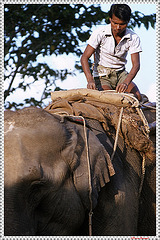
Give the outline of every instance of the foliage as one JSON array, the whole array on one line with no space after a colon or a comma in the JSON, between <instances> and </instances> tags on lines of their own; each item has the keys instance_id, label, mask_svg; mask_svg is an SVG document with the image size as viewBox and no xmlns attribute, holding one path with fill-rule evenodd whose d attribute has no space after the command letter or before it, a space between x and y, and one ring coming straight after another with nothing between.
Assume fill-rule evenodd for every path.
<instances>
[{"instance_id":1,"label":"foliage","mask_svg":"<svg viewBox=\"0 0 160 240\"><path fill-rule=\"evenodd\" d=\"M64 54L71 54L80 57L82 53L81 43L86 42L89 37L93 25L101 24L105 20L106 24L109 20L108 13L102 11L100 5L91 5L87 6L82 4L34 4L5 4L4 25L5 59L4 63L5 71L5 80L6 82L5 99L11 94L12 94L18 89L23 89L24 92L35 82L42 80L45 86L40 100L38 101L33 98L24 100L24 104L36 105L43 106L43 100L50 96L51 86L55 85L55 90L59 90L56 85L56 81L59 79L63 81L69 75L75 74L74 72L67 69L62 69L60 70L54 69L54 64L51 66L44 62L40 62L38 58L43 58L47 56L56 56ZM146 16L136 11L132 16L131 23L131 27L139 26L143 23L147 30L150 23L153 28L155 24L155 14ZM23 103L19 104L6 102L5 107L8 108L18 108L23 106ZM81 70L80 63L76 64L74 69ZM19 84L14 87L15 79L19 79ZM28 83L25 79L27 75L31 79Z\"/></svg>"}]
</instances>

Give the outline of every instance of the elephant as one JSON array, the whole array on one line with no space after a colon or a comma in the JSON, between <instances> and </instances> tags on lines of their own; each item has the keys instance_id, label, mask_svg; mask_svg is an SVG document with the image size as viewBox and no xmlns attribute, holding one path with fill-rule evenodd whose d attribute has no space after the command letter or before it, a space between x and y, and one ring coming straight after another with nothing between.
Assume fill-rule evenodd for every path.
<instances>
[{"instance_id":1,"label":"elephant","mask_svg":"<svg viewBox=\"0 0 160 240\"><path fill-rule=\"evenodd\" d=\"M108 135L104 130L101 123L94 119L86 119L86 125L84 129L84 119L52 114L43 109L32 107L16 111L5 111L4 170L4 232L5 236L76 236L89 235L88 220L88 214L93 212L92 219L92 235L113 236L137 236L135 235L146 233L145 224L147 220L143 221L143 215L145 210L143 203L150 208L151 202L147 205L145 195L146 188L153 190L146 182L151 180L146 176L140 197L139 192L142 179L142 155L135 149L124 142L123 133L118 139L118 143L115 155L112 162L110 158L112 154L115 137L115 130L113 126L109 126ZM147 158L147 167L154 166L154 160ZM151 235L155 235L154 222L153 216L152 225L150 231ZM90 168L88 167L86 142L88 146ZM148 146L150 152L154 151L150 142L148 142ZM91 182L91 197L92 201L90 201L89 187ZM142 228L137 227L140 223ZM85 136L85 129L87 138Z\"/></svg>"}]
</instances>

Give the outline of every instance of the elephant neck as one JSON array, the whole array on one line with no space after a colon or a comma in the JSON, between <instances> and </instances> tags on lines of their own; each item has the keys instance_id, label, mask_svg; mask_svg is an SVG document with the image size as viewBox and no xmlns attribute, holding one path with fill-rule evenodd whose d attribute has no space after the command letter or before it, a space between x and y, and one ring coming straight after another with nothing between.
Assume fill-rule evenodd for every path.
<instances>
[{"instance_id":1,"label":"elephant neck","mask_svg":"<svg viewBox=\"0 0 160 240\"><path fill-rule=\"evenodd\" d=\"M138 151L132 148L127 144L126 144L124 139L120 136L118 138L118 142L115 156L113 160L113 165L115 168L120 165L121 165L121 169L123 173L123 177L124 177L126 182L129 183L130 187L133 187L137 193L138 194L143 176L142 173L142 157ZM115 134L112 140L114 143L115 139ZM121 163L117 163L118 160Z\"/></svg>"}]
</instances>

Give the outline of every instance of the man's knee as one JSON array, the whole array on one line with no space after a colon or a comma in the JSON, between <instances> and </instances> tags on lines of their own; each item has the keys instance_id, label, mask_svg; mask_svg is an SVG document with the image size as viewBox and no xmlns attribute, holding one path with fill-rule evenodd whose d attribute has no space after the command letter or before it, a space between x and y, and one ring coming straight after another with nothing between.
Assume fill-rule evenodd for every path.
<instances>
[{"instance_id":1,"label":"man's knee","mask_svg":"<svg viewBox=\"0 0 160 240\"><path fill-rule=\"evenodd\" d=\"M136 98L140 101L142 100L142 98L139 90L135 83L131 82L128 87L127 92L129 93L133 93Z\"/></svg>"}]
</instances>

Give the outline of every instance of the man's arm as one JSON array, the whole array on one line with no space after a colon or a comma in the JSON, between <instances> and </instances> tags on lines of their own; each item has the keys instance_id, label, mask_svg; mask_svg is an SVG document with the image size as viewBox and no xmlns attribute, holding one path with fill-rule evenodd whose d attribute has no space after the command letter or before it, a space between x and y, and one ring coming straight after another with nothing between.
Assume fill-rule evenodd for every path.
<instances>
[{"instance_id":1,"label":"man's arm","mask_svg":"<svg viewBox=\"0 0 160 240\"><path fill-rule=\"evenodd\" d=\"M83 70L85 74L88 84L87 83L87 88L92 89L96 89L94 79L92 75L90 70L88 61L91 56L95 51L95 49L89 45L88 44L81 58L81 62Z\"/></svg>"},{"instance_id":2,"label":"man's arm","mask_svg":"<svg viewBox=\"0 0 160 240\"><path fill-rule=\"evenodd\" d=\"M132 69L131 70L127 76L124 82L118 85L116 89L117 92L125 92L127 89L129 85L136 75L140 68L140 59L139 52L137 53L131 54Z\"/></svg>"}]
</instances>

